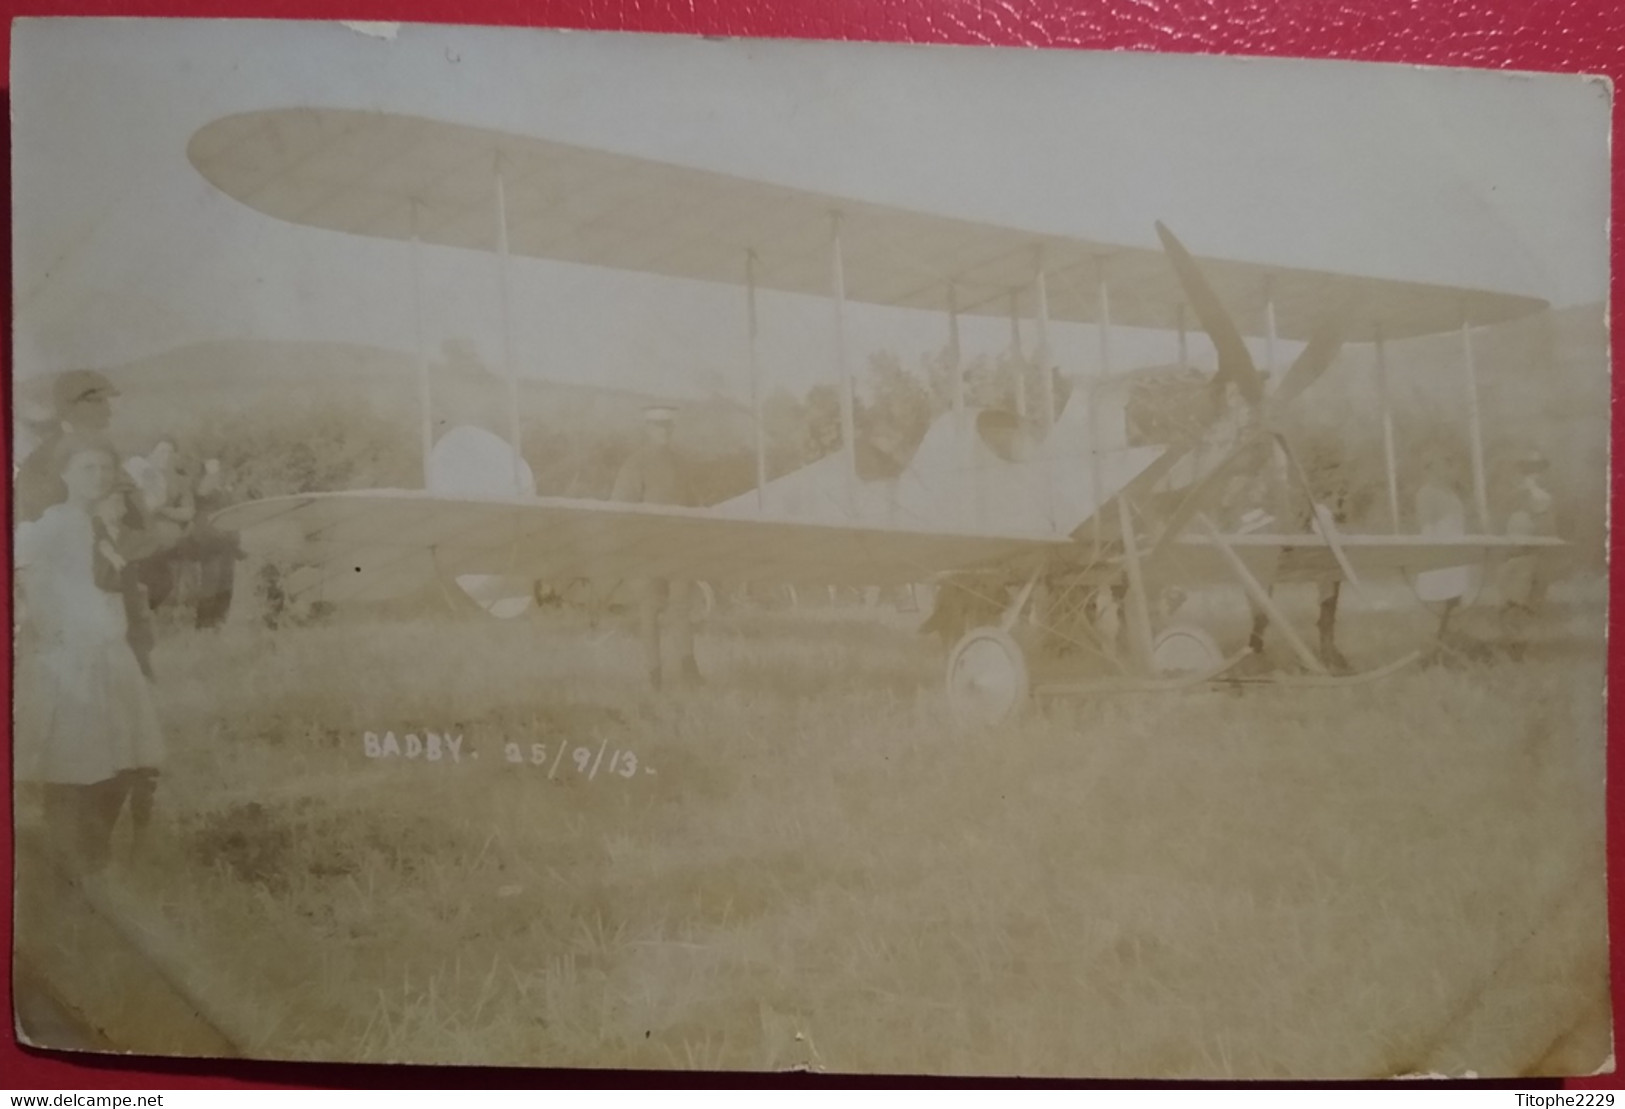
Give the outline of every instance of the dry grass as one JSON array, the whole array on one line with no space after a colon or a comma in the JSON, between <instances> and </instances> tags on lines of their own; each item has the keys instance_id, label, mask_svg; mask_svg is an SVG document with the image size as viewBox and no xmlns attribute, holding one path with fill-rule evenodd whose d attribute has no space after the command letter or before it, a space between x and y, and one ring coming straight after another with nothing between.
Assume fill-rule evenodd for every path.
<instances>
[{"instance_id":1,"label":"dry grass","mask_svg":"<svg viewBox=\"0 0 1625 1109\"><path fill-rule=\"evenodd\" d=\"M1123 696L1056 704L1000 734L958 735L941 714L935 654L906 630L825 618L741 617L711 623L699 639L710 688L659 700L644 692L627 635L556 613L514 623L341 624L269 634L247 627L166 639L158 661L173 756L165 778L166 831L151 868L116 880L113 894L169 931L186 954L187 983L253 1055L432 1062L1116 1076L1370 1076L1430 1070L1492 1074L1594 1069L1609 1051L1606 1002L1600 649L1412 671L1355 689ZM617 775L507 763L505 743L629 752L655 774ZM461 763L368 760L363 731L462 734ZM1348 644L1365 651L1397 629L1377 618L1350 622Z\"/></svg>"}]
</instances>

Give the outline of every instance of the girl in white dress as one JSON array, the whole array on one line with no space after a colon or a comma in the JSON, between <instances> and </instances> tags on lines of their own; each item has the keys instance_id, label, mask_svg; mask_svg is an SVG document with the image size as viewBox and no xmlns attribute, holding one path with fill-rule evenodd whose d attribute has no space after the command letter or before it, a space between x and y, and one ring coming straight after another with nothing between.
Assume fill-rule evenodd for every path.
<instances>
[{"instance_id":1,"label":"girl in white dress","mask_svg":"<svg viewBox=\"0 0 1625 1109\"><path fill-rule=\"evenodd\" d=\"M134 843L138 844L150 820L164 744L150 690L126 637L126 613L118 585L122 566L114 526L100 509L113 489L118 463L111 447L99 439L69 434L55 450L53 462L66 487L67 499L17 530L17 574L24 606L16 694L18 781L42 783L47 835L74 864L94 873L109 860L113 830L126 801L130 806Z\"/></svg>"}]
</instances>

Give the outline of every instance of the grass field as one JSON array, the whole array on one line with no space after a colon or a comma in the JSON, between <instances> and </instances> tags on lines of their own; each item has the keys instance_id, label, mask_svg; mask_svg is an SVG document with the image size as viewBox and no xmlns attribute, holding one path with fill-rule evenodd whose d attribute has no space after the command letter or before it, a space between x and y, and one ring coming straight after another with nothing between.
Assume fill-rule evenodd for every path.
<instances>
[{"instance_id":1,"label":"grass field","mask_svg":"<svg viewBox=\"0 0 1625 1109\"><path fill-rule=\"evenodd\" d=\"M160 646L160 702L171 743L161 835L145 865L111 875L102 895L170 964L181 988L244 1053L281 1058L713 1069L815 1067L844 1072L1200 1077L1381 1076L1418 1072L1501 1074L1594 1071L1610 1056L1604 894L1601 636L1576 651L1553 644L1525 659L1416 667L1358 688L1124 695L1055 703L996 734L959 734L943 715L937 648L906 629L828 614L732 616L708 623L698 640L708 688L659 698L646 691L628 629L557 612L509 623L478 619L173 633ZM369 731L379 752L430 732L461 738L460 758L368 757ZM1352 654L1394 630L1356 617L1347 629ZM104 991L72 965L57 969L65 990Z\"/></svg>"}]
</instances>

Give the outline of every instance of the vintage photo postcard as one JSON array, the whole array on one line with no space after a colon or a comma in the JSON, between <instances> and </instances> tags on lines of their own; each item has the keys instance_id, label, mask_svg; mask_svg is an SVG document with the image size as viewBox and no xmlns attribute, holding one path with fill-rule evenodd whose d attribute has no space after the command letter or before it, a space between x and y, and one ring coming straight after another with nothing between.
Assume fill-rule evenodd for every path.
<instances>
[{"instance_id":1,"label":"vintage photo postcard","mask_svg":"<svg viewBox=\"0 0 1625 1109\"><path fill-rule=\"evenodd\" d=\"M75 1050L307 1060L949 1075L1287 1079L1585 1074L1613 1068L1604 875L1604 655L1609 378L1606 331L1609 86L1593 79L1351 64L377 25L41 20L14 29L16 1028L28 1044Z\"/></svg>"}]
</instances>

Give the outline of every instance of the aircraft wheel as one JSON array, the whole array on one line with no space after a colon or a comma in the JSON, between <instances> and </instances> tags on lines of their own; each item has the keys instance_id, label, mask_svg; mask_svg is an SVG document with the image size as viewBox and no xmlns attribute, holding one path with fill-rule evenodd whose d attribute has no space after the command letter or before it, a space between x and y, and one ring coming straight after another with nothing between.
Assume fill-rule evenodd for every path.
<instances>
[{"instance_id":1,"label":"aircraft wheel","mask_svg":"<svg viewBox=\"0 0 1625 1109\"><path fill-rule=\"evenodd\" d=\"M1153 664L1159 676L1176 677L1213 671L1223 664L1225 657L1212 637L1202 628L1191 625L1174 625L1163 629L1155 638L1152 647Z\"/></svg>"},{"instance_id":2,"label":"aircraft wheel","mask_svg":"<svg viewBox=\"0 0 1625 1109\"><path fill-rule=\"evenodd\" d=\"M1022 649L1008 633L993 627L978 627L965 634L950 654L946 674L947 695L950 708L959 723L966 726L990 726L1006 722L1015 716L1027 702L1030 688L1029 674Z\"/></svg>"}]
</instances>

